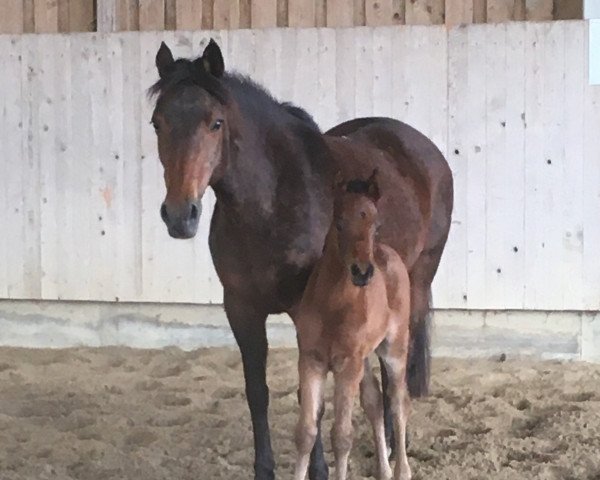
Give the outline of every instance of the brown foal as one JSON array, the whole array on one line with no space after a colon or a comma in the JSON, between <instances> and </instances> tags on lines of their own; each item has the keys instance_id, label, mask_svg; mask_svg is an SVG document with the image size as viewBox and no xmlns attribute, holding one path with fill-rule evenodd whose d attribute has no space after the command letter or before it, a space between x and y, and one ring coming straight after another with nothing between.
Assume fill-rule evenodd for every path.
<instances>
[{"instance_id":1,"label":"brown foal","mask_svg":"<svg viewBox=\"0 0 600 480\"><path fill-rule=\"evenodd\" d=\"M335 383L332 441L336 464L336 480L346 479L348 459L352 443L352 410L354 401L360 389L360 402L373 428L378 464L378 479L391 479L392 475L387 453L384 425L382 392L368 362L368 355L375 351L389 372L389 395L391 399L396 437L396 463L393 479L406 480L411 478L405 443L409 398L406 383L406 369L409 337L410 287L407 269L399 255L391 248L377 241L378 212L377 205L380 196L375 170L369 179L344 182L336 176L334 200L334 219L327 235L323 254L311 275L295 318L299 347L299 369L301 413L296 432L297 459L295 480L305 480L310 454L318 432L317 426L323 407L323 389L328 371L333 371Z\"/></svg>"}]
</instances>

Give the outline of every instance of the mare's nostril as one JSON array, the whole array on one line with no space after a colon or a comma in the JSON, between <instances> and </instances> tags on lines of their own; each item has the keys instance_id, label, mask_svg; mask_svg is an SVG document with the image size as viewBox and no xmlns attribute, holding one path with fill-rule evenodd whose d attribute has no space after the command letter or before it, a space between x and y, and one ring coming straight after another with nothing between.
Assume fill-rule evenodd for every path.
<instances>
[{"instance_id":1,"label":"mare's nostril","mask_svg":"<svg viewBox=\"0 0 600 480\"><path fill-rule=\"evenodd\" d=\"M351 273L352 275L357 277L361 275L361 272L359 268L356 264L352 264L351 267Z\"/></svg>"},{"instance_id":2,"label":"mare's nostril","mask_svg":"<svg viewBox=\"0 0 600 480\"><path fill-rule=\"evenodd\" d=\"M166 224L168 221L168 214L167 209L165 204L163 203L160 209L160 214L162 219Z\"/></svg>"},{"instance_id":3,"label":"mare's nostril","mask_svg":"<svg viewBox=\"0 0 600 480\"><path fill-rule=\"evenodd\" d=\"M198 219L198 207L194 204L191 205L190 219L194 221Z\"/></svg>"},{"instance_id":4,"label":"mare's nostril","mask_svg":"<svg viewBox=\"0 0 600 480\"><path fill-rule=\"evenodd\" d=\"M369 265L365 274L368 278L371 278L373 276L374 272L374 268L372 264L369 264Z\"/></svg>"}]
</instances>

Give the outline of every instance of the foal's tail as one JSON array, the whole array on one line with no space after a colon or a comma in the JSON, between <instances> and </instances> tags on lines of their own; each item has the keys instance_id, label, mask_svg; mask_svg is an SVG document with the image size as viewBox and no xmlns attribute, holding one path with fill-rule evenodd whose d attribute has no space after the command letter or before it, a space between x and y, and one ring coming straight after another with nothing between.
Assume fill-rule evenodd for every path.
<instances>
[{"instance_id":1,"label":"foal's tail","mask_svg":"<svg viewBox=\"0 0 600 480\"><path fill-rule=\"evenodd\" d=\"M426 310L418 313L419 318L415 318L411 319L410 338L408 357L407 382L409 393L411 398L417 398L426 396L429 392L431 356L430 341L430 334L432 321L431 308L431 295Z\"/></svg>"}]
</instances>

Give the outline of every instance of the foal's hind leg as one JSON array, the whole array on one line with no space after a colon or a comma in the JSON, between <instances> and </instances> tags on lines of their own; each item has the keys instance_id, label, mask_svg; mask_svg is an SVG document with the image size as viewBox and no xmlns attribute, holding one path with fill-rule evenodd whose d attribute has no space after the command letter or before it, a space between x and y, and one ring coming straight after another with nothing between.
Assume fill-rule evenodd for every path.
<instances>
[{"instance_id":1,"label":"foal's hind leg","mask_svg":"<svg viewBox=\"0 0 600 480\"><path fill-rule=\"evenodd\" d=\"M374 439L376 447L378 467L378 474L377 478L381 480L387 480L393 477L388 458L383 413L383 403L382 394L377 380L370 366L368 359L365 359L364 366L364 374L360 386L360 398L362 407L372 426Z\"/></svg>"}]
</instances>

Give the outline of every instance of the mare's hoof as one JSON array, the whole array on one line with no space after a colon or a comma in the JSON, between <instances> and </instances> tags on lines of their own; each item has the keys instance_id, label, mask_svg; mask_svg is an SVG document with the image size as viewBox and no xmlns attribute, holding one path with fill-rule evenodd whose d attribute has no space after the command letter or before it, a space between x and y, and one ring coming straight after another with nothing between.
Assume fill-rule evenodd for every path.
<instances>
[{"instance_id":1,"label":"mare's hoof","mask_svg":"<svg viewBox=\"0 0 600 480\"><path fill-rule=\"evenodd\" d=\"M388 457L390 461L395 459L395 443L392 443L392 447L388 447L388 451L389 455ZM406 447L407 451L410 446L411 442L411 435L409 430L407 428L406 433Z\"/></svg>"},{"instance_id":2,"label":"mare's hoof","mask_svg":"<svg viewBox=\"0 0 600 480\"><path fill-rule=\"evenodd\" d=\"M318 466L314 466L309 467L309 480L328 480L329 474L328 467L326 463L321 464L323 465Z\"/></svg>"},{"instance_id":3,"label":"mare's hoof","mask_svg":"<svg viewBox=\"0 0 600 480\"><path fill-rule=\"evenodd\" d=\"M255 465L255 480L275 480L274 468L268 468L263 466L257 465Z\"/></svg>"}]
</instances>

